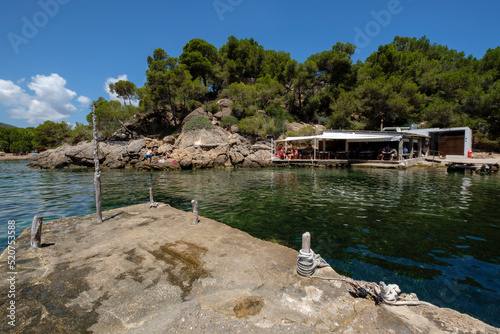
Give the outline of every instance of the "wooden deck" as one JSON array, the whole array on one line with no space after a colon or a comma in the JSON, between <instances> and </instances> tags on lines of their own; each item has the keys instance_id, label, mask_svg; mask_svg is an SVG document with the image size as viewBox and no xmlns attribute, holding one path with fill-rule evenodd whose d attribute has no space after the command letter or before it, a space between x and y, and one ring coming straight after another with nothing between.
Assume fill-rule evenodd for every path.
<instances>
[{"instance_id":1,"label":"wooden deck","mask_svg":"<svg viewBox=\"0 0 500 334\"><path fill-rule=\"evenodd\" d=\"M500 162L496 161L451 161L444 164L447 168L448 172L464 172L468 171L472 172L489 173L498 171L500 166Z\"/></svg>"},{"instance_id":2,"label":"wooden deck","mask_svg":"<svg viewBox=\"0 0 500 334\"><path fill-rule=\"evenodd\" d=\"M365 167L388 168L404 168L404 162L417 159L397 160L372 160L350 159L318 159L314 160L310 159L290 159L292 160L284 159L274 159L273 164L279 165L302 166L309 166L332 167L346 167L350 166L355 167Z\"/></svg>"},{"instance_id":3,"label":"wooden deck","mask_svg":"<svg viewBox=\"0 0 500 334\"><path fill-rule=\"evenodd\" d=\"M468 171L472 172L485 173L496 172L500 170L500 158L496 156L492 158L454 158L424 157L399 160L374 160L352 159L290 159L273 159L273 164L283 166L303 166L330 167L354 167L399 169L414 166L422 162L436 166L447 167L449 172L463 172Z\"/></svg>"},{"instance_id":4,"label":"wooden deck","mask_svg":"<svg viewBox=\"0 0 500 334\"><path fill-rule=\"evenodd\" d=\"M500 166L500 159L496 158L475 157L473 158L455 158L449 157L445 158L427 157L426 156L425 161L435 164L435 163L447 168L448 172L463 172L467 171L474 172L474 171L481 172L495 172L499 170Z\"/></svg>"}]
</instances>

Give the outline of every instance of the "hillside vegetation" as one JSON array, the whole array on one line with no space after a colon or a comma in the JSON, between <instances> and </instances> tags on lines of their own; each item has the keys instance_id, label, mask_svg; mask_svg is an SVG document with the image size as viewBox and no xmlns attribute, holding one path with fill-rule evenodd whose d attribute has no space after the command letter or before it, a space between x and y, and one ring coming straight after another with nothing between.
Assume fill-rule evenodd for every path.
<instances>
[{"instance_id":1,"label":"hillside vegetation","mask_svg":"<svg viewBox=\"0 0 500 334\"><path fill-rule=\"evenodd\" d=\"M172 57L163 49L156 49L147 59L146 81L141 88L128 81L120 81L109 87L123 100L123 104L101 98L95 102L100 133L107 137L138 113L163 112L171 119L172 127L167 132L181 131L180 123L187 114L202 105L207 112L217 113L219 108L215 101L224 98L232 99L230 123L236 124L242 133L264 136L278 136L286 130L286 122L297 121L322 124L328 128L378 130L383 119L384 126L407 126L415 123L422 127L444 127L467 126L473 129L477 148L500 150L500 47L490 48L480 60L442 45L432 43L426 38L395 37L391 43L382 45L363 62L353 62L351 58L355 51L355 46L349 43L336 43L331 49L312 55L303 63L296 62L286 51L267 50L253 39L239 39L231 35L220 49L201 39L193 39L185 45L180 57ZM62 138L66 141L78 140L90 134L86 125L80 125L79 136L68 134ZM138 107L131 105L134 100L140 102Z\"/></svg>"},{"instance_id":2,"label":"hillside vegetation","mask_svg":"<svg viewBox=\"0 0 500 334\"><path fill-rule=\"evenodd\" d=\"M8 124L0 122L0 128L16 128L15 126Z\"/></svg>"}]
</instances>

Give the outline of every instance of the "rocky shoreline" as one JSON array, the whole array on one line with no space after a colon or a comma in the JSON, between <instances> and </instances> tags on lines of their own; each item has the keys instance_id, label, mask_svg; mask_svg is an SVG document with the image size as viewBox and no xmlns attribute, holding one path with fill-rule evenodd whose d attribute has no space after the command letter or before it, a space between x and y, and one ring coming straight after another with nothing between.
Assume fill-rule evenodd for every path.
<instances>
[{"instance_id":1,"label":"rocky shoreline","mask_svg":"<svg viewBox=\"0 0 500 334\"><path fill-rule=\"evenodd\" d=\"M115 169L126 168L149 169L195 169L233 167L265 167L271 165L271 141L261 141L225 130L219 126L212 130L194 130L181 132L177 137L169 136L159 139L145 137L138 139L118 141L99 142L99 159L101 167ZM94 167L94 155L92 142L85 142L74 146L66 145L40 153L28 167L42 169L59 168ZM150 163L145 160L145 156L149 149L154 152Z\"/></svg>"},{"instance_id":2,"label":"rocky shoreline","mask_svg":"<svg viewBox=\"0 0 500 334\"><path fill-rule=\"evenodd\" d=\"M162 204L153 210L146 203L103 212L104 222L97 225L95 215L65 218L42 224L41 248L33 252L30 246L30 228L26 229L15 241L15 272L7 267L9 254L7 249L0 256L0 287L5 293L0 296L1 331L7 333L218 333L372 333L499 333L499 329L456 311L431 305L405 306L376 305L372 300L354 297L349 293L350 285L345 282L300 277L296 272L297 252L281 245L257 239L241 231L200 216L198 224L193 224L193 215ZM318 276L333 278L340 277L331 267L316 270ZM6 292L10 289L15 292L15 301Z\"/></svg>"}]
</instances>

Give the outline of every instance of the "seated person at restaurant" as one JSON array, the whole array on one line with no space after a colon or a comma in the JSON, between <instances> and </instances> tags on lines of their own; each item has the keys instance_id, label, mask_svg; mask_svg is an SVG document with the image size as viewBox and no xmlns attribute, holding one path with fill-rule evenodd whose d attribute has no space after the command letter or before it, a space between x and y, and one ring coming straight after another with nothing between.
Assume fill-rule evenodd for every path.
<instances>
[{"instance_id":1,"label":"seated person at restaurant","mask_svg":"<svg viewBox=\"0 0 500 334\"><path fill-rule=\"evenodd\" d=\"M403 158L406 159L410 158L410 156L409 151L407 147L403 147Z\"/></svg>"},{"instance_id":2,"label":"seated person at restaurant","mask_svg":"<svg viewBox=\"0 0 500 334\"><path fill-rule=\"evenodd\" d=\"M279 151L280 159L285 159L285 149L282 147L281 146Z\"/></svg>"},{"instance_id":3,"label":"seated person at restaurant","mask_svg":"<svg viewBox=\"0 0 500 334\"><path fill-rule=\"evenodd\" d=\"M396 149L394 147L391 152L391 160L398 160L398 153Z\"/></svg>"},{"instance_id":4,"label":"seated person at restaurant","mask_svg":"<svg viewBox=\"0 0 500 334\"><path fill-rule=\"evenodd\" d=\"M391 150L390 146L388 145L382 149L382 151L379 156L380 156L380 160L384 160L384 156L387 156L392 153Z\"/></svg>"}]
</instances>

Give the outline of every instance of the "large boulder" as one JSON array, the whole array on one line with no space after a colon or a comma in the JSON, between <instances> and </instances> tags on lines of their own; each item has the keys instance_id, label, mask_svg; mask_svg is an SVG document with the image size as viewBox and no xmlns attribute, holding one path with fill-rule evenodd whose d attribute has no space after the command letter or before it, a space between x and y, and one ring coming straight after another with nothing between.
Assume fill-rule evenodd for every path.
<instances>
[{"instance_id":1,"label":"large boulder","mask_svg":"<svg viewBox=\"0 0 500 334\"><path fill-rule=\"evenodd\" d=\"M197 130L192 130L181 133L178 138L174 146L175 148L179 149L183 149L189 147L200 147L206 149L212 148L223 145L227 145L230 138L230 134L226 131L219 127L214 128L216 129L208 130L203 129Z\"/></svg>"},{"instance_id":2,"label":"large boulder","mask_svg":"<svg viewBox=\"0 0 500 334\"><path fill-rule=\"evenodd\" d=\"M92 142L82 142L75 146L71 146L67 148L64 152L65 155L72 160L72 162L74 165L90 167L94 166L94 146ZM100 155L100 160L104 158Z\"/></svg>"},{"instance_id":3,"label":"large boulder","mask_svg":"<svg viewBox=\"0 0 500 334\"><path fill-rule=\"evenodd\" d=\"M140 151L144 148L146 147L146 143L144 140L140 139L138 140L134 140L130 142L129 143L127 147L127 153L131 155L139 155Z\"/></svg>"},{"instance_id":4,"label":"large boulder","mask_svg":"<svg viewBox=\"0 0 500 334\"><path fill-rule=\"evenodd\" d=\"M121 168L125 167L127 161L124 159L127 154L127 150L128 146L126 142L116 142L112 143L100 143L100 150L103 154L104 158L103 166L110 168Z\"/></svg>"},{"instance_id":5,"label":"large boulder","mask_svg":"<svg viewBox=\"0 0 500 334\"><path fill-rule=\"evenodd\" d=\"M233 103L233 101L229 99L225 98L218 100L217 103L218 104L222 107L220 108L230 108Z\"/></svg>"},{"instance_id":6,"label":"large boulder","mask_svg":"<svg viewBox=\"0 0 500 334\"><path fill-rule=\"evenodd\" d=\"M225 117L227 116L231 116L232 114L232 112L230 108L222 108L222 110L218 112L214 115L214 117L220 120Z\"/></svg>"},{"instance_id":7,"label":"large boulder","mask_svg":"<svg viewBox=\"0 0 500 334\"><path fill-rule=\"evenodd\" d=\"M169 154L174 150L173 145L169 144L163 144L159 146L156 151L158 155L163 156L168 152Z\"/></svg>"},{"instance_id":8,"label":"large boulder","mask_svg":"<svg viewBox=\"0 0 500 334\"><path fill-rule=\"evenodd\" d=\"M65 144L58 148L54 149L50 149L46 151L42 152L36 156L35 161L27 166L34 168L40 168L44 169L49 168L62 168L69 165L73 162L69 157L65 155L65 151L70 145Z\"/></svg>"},{"instance_id":9,"label":"large boulder","mask_svg":"<svg viewBox=\"0 0 500 334\"><path fill-rule=\"evenodd\" d=\"M270 151L266 150L259 150L251 154L246 157L242 164L243 167L265 167L270 166L272 162L271 161Z\"/></svg>"},{"instance_id":10,"label":"large boulder","mask_svg":"<svg viewBox=\"0 0 500 334\"><path fill-rule=\"evenodd\" d=\"M165 144L169 144L173 145L175 142L175 137L171 135L167 136L166 135L163 139L163 141Z\"/></svg>"}]
</instances>

